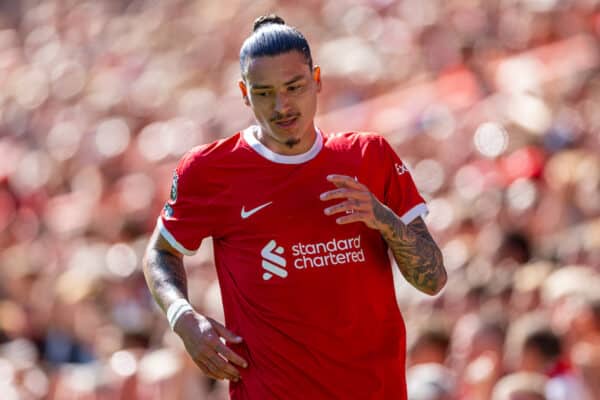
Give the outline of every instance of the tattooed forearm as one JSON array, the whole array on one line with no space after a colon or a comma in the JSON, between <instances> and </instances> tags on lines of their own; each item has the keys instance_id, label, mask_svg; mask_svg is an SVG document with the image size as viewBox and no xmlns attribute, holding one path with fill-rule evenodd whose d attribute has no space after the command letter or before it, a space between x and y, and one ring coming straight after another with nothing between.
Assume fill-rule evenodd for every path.
<instances>
[{"instance_id":1,"label":"tattooed forearm","mask_svg":"<svg viewBox=\"0 0 600 400\"><path fill-rule=\"evenodd\" d=\"M177 298L183 297L187 297L187 279L182 259L164 250L150 249L147 253L144 265L144 273L146 281L155 300L165 312L169 304Z\"/></svg>"},{"instance_id":2,"label":"tattooed forearm","mask_svg":"<svg viewBox=\"0 0 600 400\"><path fill-rule=\"evenodd\" d=\"M443 260L441 252L429 233L423 220L419 217L408 225L404 224L390 209L379 203L374 205L375 216L381 226L380 231L391 250L402 274L408 282L418 289L428 294L436 294L443 288L447 280L447 274L443 265Z\"/></svg>"}]
</instances>

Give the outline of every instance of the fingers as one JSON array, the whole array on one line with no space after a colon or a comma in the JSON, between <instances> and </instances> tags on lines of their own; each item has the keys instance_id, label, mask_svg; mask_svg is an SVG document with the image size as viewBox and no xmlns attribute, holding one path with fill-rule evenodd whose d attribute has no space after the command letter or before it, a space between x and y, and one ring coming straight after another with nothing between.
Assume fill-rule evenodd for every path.
<instances>
[{"instance_id":1,"label":"fingers","mask_svg":"<svg viewBox=\"0 0 600 400\"><path fill-rule=\"evenodd\" d=\"M246 368L248 365L247 361L228 347L222 342L219 340L215 347L216 351L223 357L227 360L241 367ZM229 342L234 343L241 343L243 339L229 330L224 326L217 321L211 320L213 327L218 334L224 339Z\"/></svg>"},{"instance_id":2,"label":"fingers","mask_svg":"<svg viewBox=\"0 0 600 400\"><path fill-rule=\"evenodd\" d=\"M205 359L205 364L209 368L210 372L222 379L226 379L236 381L238 381L240 377L240 373L234 366L230 364L215 352L209 356L209 357Z\"/></svg>"},{"instance_id":3,"label":"fingers","mask_svg":"<svg viewBox=\"0 0 600 400\"><path fill-rule=\"evenodd\" d=\"M328 175L327 179L335 185L338 189L331 190L323 193L320 195L320 199L324 201L341 198L353 198L359 200L365 200L369 198L369 191L367 187L351 177L343 175Z\"/></svg>"},{"instance_id":4,"label":"fingers","mask_svg":"<svg viewBox=\"0 0 600 400\"><path fill-rule=\"evenodd\" d=\"M339 217L336 219L336 223L341 224L347 224L357 222L364 222L368 220L369 216L369 214L365 212L355 212L353 213L345 216Z\"/></svg>"},{"instance_id":5,"label":"fingers","mask_svg":"<svg viewBox=\"0 0 600 400\"><path fill-rule=\"evenodd\" d=\"M327 215L331 215L342 212L350 213L358 211L367 211L368 209L367 205L363 202L353 199L325 208L324 213Z\"/></svg>"},{"instance_id":6,"label":"fingers","mask_svg":"<svg viewBox=\"0 0 600 400\"><path fill-rule=\"evenodd\" d=\"M217 374L212 372L211 368L209 368L205 362L202 362L194 359L195 364L199 367L204 374L210 378L217 380L221 380L225 379L224 377L220 376Z\"/></svg>"},{"instance_id":7,"label":"fingers","mask_svg":"<svg viewBox=\"0 0 600 400\"><path fill-rule=\"evenodd\" d=\"M223 337L226 341L234 343L241 343L243 340L243 338L237 335L229 330L224 326L218 322L212 319L209 319L213 328L219 335L219 336Z\"/></svg>"},{"instance_id":8,"label":"fingers","mask_svg":"<svg viewBox=\"0 0 600 400\"><path fill-rule=\"evenodd\" d=\"M192 360L203 373L207 376L213 379L219 380L223 379L221 377L214 373L212 371L213 368L209 368L208 363L208 361L204 359L201 355L195 356L192 354L190 354Z\"/></svg>"},{"instance_id":9,"label":"fingers","mask_svg":"<svg viewBox=\"0 0 600 400\"><path fill-rule=\"evenodd\" d=\"M215 379L221 380L226 379L234 381L237 381L241 378L240 373L234 366L230 364L215 351L215 350L207 348L194 357L193 358L194 361L205 374Z\"/></svg>"},{"instance_id":10,"label":"fingers","mask_svg":"<svg viewBox=\"0 0 600 400\"><path fill-rule=\"evenodd\" d=\"M235 364L244 368L248 367L248 363L240 356L232 350L223 344L219 344L216 349L220 355L224 357L227 360Z\"/></svg>"},{"instance_id":11,"label":"fingers","mask_svg":"<svg viewBox=\"0 0 600 400\"><path fill-rule=\"evenodd\" d=\"M371 193L367 187L351 177L344 175L331 174L326 179L335 184L339 188L325 192L320 195L321 201L327 201L337 199L343 199L347 200L324 209L325 215L331 215L344 212L349 215L342 216L336 219L337 224L346 224L356 222L363 222L371 227L372 211L373 204Z\"/></svg>"},{"instance_id":12,"label":"fingers","mask_svg":"<svg viewBox=\"0 0 600 400\"><path fill-rule=\"evenodd\" d=\"M320 195L320 199L323 201L327 201L335 199L348 198L352 198L358 200L366 200L369 196L369 192L365 191L346 188L338 188L325 192Z\"/></svg>"},{"instance_id":13,"label":"fingers","mask_svg":"<svg viewBox=\"0 0 600 400\"><path fill-rule=\"evenodd\" d=\"M225 379L224 374L220 373L218 369L215 364L210 361L209 355L210 351L208 349L198 350L198 352L193 352L188 349L188 353L189 353L193 361L202 371L206 375L214 379L220 380Z\"/></svg>"},{"instance_id":14,"label":"fingers","mask_svg":"<svg viewBox=\"0 0 600 400\"><path fill-rule=\"evenodd\" d=\"M228 362L230 361L242 367L246 368L248 364L244 359L228 347L218 338L214 341L211 341L210 345L211 345L210 353L207 358L209 362L208 366L212 365L215 369L211 371L219 376L223 376L225 379L229 379L234 381L238 381L240 377L240 372L231 364ZM236 343L240 343L244 340L220 323L210 318L206 318L208 319L217 335L229 342Z\"/></svg>"},{"instance_id":15,"label":"fingers","mask_svg":"<svg viewBox=\"0 0 600 400\"><path fill-rule=\"evenodd\" d=\"M233 364L246 368L248 363L241 357L225 345L223 338L231 342L240 343L243 339L227 329L221 324L207 317L200 317L196 326L199 331L183 331L184 343L188 352L198 367L209 377L220 380L225 379L231 380L237 382L241 377L239 370Z\"/></svg>"},{"instance_id":16,"label":"fingers","mask_svg":"<svg viewBox=\"0 0 600 400\"><path fill-rule=\"evenodd\" d=\"M327 176L327 180L331 182L338 187L345 187L354 189L359 190L366 190L366 187L362 184L355 178L346 175L332 174Z\"/></svg>"}]
</instances>

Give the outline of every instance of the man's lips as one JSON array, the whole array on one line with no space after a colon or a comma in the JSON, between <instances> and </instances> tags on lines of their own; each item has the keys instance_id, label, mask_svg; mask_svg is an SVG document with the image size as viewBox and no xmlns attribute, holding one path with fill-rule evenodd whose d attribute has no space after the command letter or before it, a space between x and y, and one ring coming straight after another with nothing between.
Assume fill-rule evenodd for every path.
<instances>
[{"instance_id":1,"label":"man's lips","mask_svg":"<svg viewBox=\"0 0 600 400\"><path fill-rule=\"evenodd\" d=\"M287 127L291 126L297 121L298 117L299 116L295 116L293 117L281 119L274 121L275 124L282 127Z\"/></svg>"}]
</instances>

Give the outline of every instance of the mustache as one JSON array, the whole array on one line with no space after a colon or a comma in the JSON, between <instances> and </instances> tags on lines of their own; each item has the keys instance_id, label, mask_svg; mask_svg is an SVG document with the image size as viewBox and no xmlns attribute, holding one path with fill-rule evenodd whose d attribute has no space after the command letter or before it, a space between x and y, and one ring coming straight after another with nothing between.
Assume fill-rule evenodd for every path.
<instances>
[{"instance_id":1,"label":"mustache","mask_svg":"<svg viewBox=\"0 0 600 400\"><path fill-rule=\"evenodd\" d=\"M275 122L283 120L299 117L301 115L298 113L292 113L294 114L289 114L285 115L281 114L276 114L271 118L271 122Z\"/></svg>"}]
</instances>

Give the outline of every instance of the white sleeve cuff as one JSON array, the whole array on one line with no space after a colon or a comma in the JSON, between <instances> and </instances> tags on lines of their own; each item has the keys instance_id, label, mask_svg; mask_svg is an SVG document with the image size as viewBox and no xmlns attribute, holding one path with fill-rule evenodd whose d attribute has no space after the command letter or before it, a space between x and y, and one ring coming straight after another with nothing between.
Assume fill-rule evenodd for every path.
<instances>
[{"instance_id":1,"label":"white sleeve cuff","mask_svg":"<svg viewBox=\"0 0 600 400\"><path fill-rule=\"evenodd\" d=\"M429 212L429 211L425 203L419 203L408 211L402 216L401 215L401 220L406 226L410 223L415 219L420 216L425 217Z\"/></svg>"},{"instance_id":2,"label":"white sleeve cuff","mask_svg":"<svg viewBox=\"0 0 600 400\"><path fill-rule=\"evenodd\" d=\"M183 298L179 298L172 303L168 308L167 313L167 319L170 326L173 331L176 323L179 318L187 311L194 311L193 307L190 304L187 300Z\"/></svg>"},{"instance_id":3,"label":"white sleeve cuff","mask_svg":"<svg viewBox=\"0 0 600 400\"><path fill-rule=\"evenodd\" d=\"M167 229L164 225L161 217L159 215L157 222L158 227L161 234L169 243L172 247L181 253L187 256L191 256L195 254L198 250L189 250L179 243L171 233Z\"/></svg>"}]
</instances>

